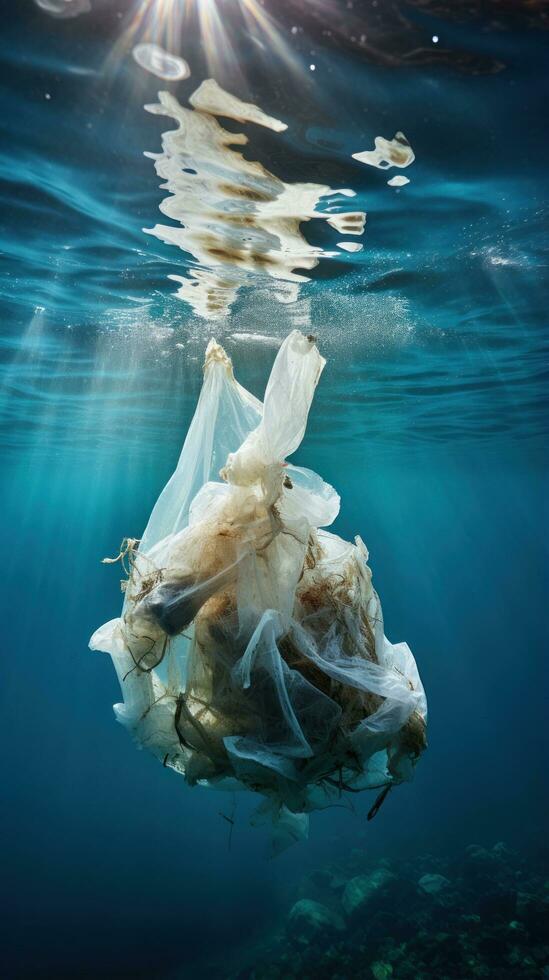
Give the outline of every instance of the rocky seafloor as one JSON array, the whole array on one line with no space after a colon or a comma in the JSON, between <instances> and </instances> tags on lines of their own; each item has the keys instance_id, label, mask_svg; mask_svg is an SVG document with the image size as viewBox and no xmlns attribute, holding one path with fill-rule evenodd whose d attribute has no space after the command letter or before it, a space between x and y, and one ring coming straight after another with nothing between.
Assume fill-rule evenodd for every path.
<instances>
[{"instance_id":1,"label":"rocky seafloor","mask_svg":"<svg viewBox=\"0 0 549 980\"><path fill-rule=\"evenodd\" d=\"M256 947L248 965L231 974L230 980L379 980L471 980L475 978L549 978L549 871L546 855L521 855L500 842L489 848L471 844L461 853L448 859L425 855L406 860L369 862L367 852L353 851L347 860L325 866L308 874L299 884L282 924L275 934Z\"/></svg>"}]
</instances>

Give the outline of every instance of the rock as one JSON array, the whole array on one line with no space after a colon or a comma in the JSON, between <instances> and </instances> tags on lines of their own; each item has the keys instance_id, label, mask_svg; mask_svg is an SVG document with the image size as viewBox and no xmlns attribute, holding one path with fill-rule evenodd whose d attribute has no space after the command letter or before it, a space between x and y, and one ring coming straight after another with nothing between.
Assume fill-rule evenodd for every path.
<instances>
[{"instance_id":1,"label":"rock","mask_svg":"<svg viewBox=\"0 0 549 980\"><path fill-rule=\"evenodd\" d=\"M344 921L340 915L318 902L310 899L302 899L294 904L288 916L287 929L290 936L301 944L308 944L320 937L324 937L328 934L345 930Z\"/></svg>"},{"instance_id":2,"label":"rock","mask_svg":"<svg viewBox=\"0 0 549 980\"><path fill-rule=\"evenodd\" d=\"M386 893L388 889L398 881L397 876L385 868L380 868L370 874L356 876L348 881L343 892L342 903L346 915L350 917L365 910Z\"/></svg>"},{"instance_id":3,"label":"rock","mask_svg":"<svg viewBox=\"0 0 549 980\"><path fill-rule=\"evenodd\" d=\"M346 883L347 878L341 870L336 867L328 866L314 872L309 876L309 880L316 886L320 888L335 890L342 889Z\"/></svg>"},{"instance_id":4,"label":"rock","mask_svg":"<svg viewBox=\"0 0 549 980\"><path fill-rule=\"evenodd\" d=\"M417 928L414 918L409 914L403 914L395 908L396 902L392 902L395 894L391 888L387 896L383 896L378 909L378 900L373 900L368 910L367 933L370 938L382 943L389 935L394 942L404 942L414 937ZM387 959L387 954L384 950L384 958ZM391 902L385 899L390 896Z\"/></svg>"},{"instance_id":5,"label":"rock","mask_svg":"<svg viewBox=\"0 0 549 980\"><path fill-rule=\"evenodd\" d=\"M441 874L425 874L419 879L418 884L420 891L430 895L436 895L450 886L450 880Z\"/></svg>"},{"instance_id":6,"label":"rock","mask_svg":"<svg viewBox=\"0 0 549 980\"><path fill-rule=\"evenodd\" d=\"M476 890L480 892L486 888L493 879L496 871L500 870L504 866L500 860L490 851L483 847L478 845L469 845L465 851L463 866L463 873L465 877L474 881Z\"/></svg>"},{"instance_id":7,"label":"rock","mask_svg":"<svg viewBox=\"0 0 549 980\"><path fill-rule=\"evenodd\" d=\"M508 929L515 932L526 934L526 930L525 929L524 924L516 920L512 920L508 925Z\"/></svg>"},{"instance_id":8,"label":"rock","mask_svg":"<svg viewBox=\"0 0 549 980\"><path fill-rule=\"evenodd\" d=\"M530 940L536 941L549 934L549 902L545 897L541 897L525 892L520 892L516 895L515 910L516 917L523 922L530 933Z\"/></svg>"},{"instance_id":9,"label":"rock","mask_svg":"<svg viewBox=\"0 0 549 980\"><path fill-rule=\"evenodd\" d=\"M493 959L497 957L501 950L502 944L502 937L498 934L488 934L480 937L476 949L486 957Z\"/></svg>"},{"instance_id":10,"label":"rock","mask_svg":"<svg viewBox=\"0 0 549 980\"><path fill-rule=\"evenodd\" d=\"M485 848L481 846L472 844L466 847L465 851L468 861L476 862L484 864L492 862L494 859L494 854L493 854Z\"/></svg>"},{"instance_id":11,"label":"rock","mask_svg":"<svg viewBox=\"0 0 549 980\"><path fill-rule=\"evenodd\" d=\"M335 891L341 890L346 886L347 880L345 876L340 872L334 872L330 880L329 884L329 888Z\"/></svg>"},{"instance_id":12,"label":"rock","mask_svg":"<svg viewBox=\"0 0 549 980\"><path fill-rule=\"evenodd\" d=\"M549 947L546 945L534 946L530 951L532 957L536 963L540 963L542 966L548 962L549 956Z\"/></svg>"},{"instance_id":13,"label":"rock","mask_svg":"<svg viewBox=\"0 0 549 980\"><path fill-rule=\"evenodd\" d=\"M393 975L393 969L392 964L381 961L376 961L371 966L371 971L375 980L389 980Z\"/></svg>"},{"instance_id":14,"label":"rock","mask_svg":"<svg viewBox=\"0 0 549 980\"><path fill-rule=\"evenodd\" d=\"M513 918L516 908L516 895L514 892L500 889L491 891L481 895L478 901L478 909L482 920L491 922L495 918L497 918L509 921Z\"/></svg>"},{"instance_id":15,"label":"rock","mask_svg":"<svg viewBox=\"0 0 549 980\"><path fill-rule=\"evenodd\" d=\"M309 879L314 885L325 886L329 885L330 874L329 870L325 868L321 868L314 871L309 875Z\"/></svg>"},{"instance_id":16,"label":"rock","mask_svg":"<svg viewBox=\"0 0 549 980\"><path fill-rule=\"evenodd\" d=\"M537 903L537 899L535 895L525 892L519 891L516 896L515 910L518 917L521 918L527 917L535 907Z\"/></svg>"}]
</instances>

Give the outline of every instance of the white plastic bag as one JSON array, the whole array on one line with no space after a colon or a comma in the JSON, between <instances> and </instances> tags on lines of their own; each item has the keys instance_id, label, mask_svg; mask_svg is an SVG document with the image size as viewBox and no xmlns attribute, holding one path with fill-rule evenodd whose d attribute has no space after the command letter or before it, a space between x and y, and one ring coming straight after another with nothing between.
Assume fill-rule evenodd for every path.
<instances>
[{"instance_id":1,"label":"white plastic bag","mask_svg":"<svg viewBox=\"0 0 549 980\"><path fill-rule=\"evenodd\" d=\"M426 700L415 662L406 644L391 645L384 635L380 602L372 586L367 552L360 538L351 544L325 530L339 514L338 493L313 472L286 463L302 441L315 388L325 364L313 340L293 331L279 349L262 404L235 381L230 360L213 340L207 348L202 392L176 470L158 500L138 548L128 549L129 573L122 616L96 631L89 645L112 655L125 701L114 710L136 739L193 784L254 790L266 798L259 812L275 820L275 849L306 835L307 812L331 804L342 792L393 785L409 778L425 744Z\"/></svg>"}]
</instances>

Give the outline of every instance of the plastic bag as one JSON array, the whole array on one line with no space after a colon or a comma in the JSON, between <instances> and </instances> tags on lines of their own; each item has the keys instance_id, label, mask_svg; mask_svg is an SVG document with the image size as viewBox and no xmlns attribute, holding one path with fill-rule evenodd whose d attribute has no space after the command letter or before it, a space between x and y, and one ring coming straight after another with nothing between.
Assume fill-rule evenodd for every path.
<instances>
[{"instance_id":1,"label":"plastic bag","mask_svg":"<svg viewBox=\"0 0 549 980\"><path fill-rule=\"evenodd\" d=\"M314 392L325 363L312 339L295 331L286 338L277 355L262 404L236 382L228 356L213 340L207 347L202 391L176 470L157 501L139 546L131 541L122 554L128 572L122 616L104 625L92 636L90 647L111 654L125 700L114 708L117 716L139 742L193 785L252 790L266 797L256 817L273 819L275 850L307 835L307 812L332 804L344 791L389 787L409 778L425 744L426 699L414 659L406 643L392 645L384 635L381 605L372 584L366 548L358 536L352 544L325 530L339 514L339 495L314 472L285 463L303 439Z\"/></svg>"}]
</instances>

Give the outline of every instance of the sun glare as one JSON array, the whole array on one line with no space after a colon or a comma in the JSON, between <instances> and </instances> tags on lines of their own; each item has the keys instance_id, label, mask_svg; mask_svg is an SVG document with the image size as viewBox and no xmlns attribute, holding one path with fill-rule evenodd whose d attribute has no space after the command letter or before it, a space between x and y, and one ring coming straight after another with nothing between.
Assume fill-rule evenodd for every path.
<instances>
[{"instance_id":1,"label":"sun glare","mask_svg":"<svg viewBox=\"0 0 549 980\"><path fill-rule=\"evenodd\" d=\"M127 16L121 36L112 54L112 61L120 60L137 44L153 44L161 46L170 54L192 60L193 51L189 39L197 36L210 73L225 78L244 74L242 61L237 52L246 42L268 55L282 60L288 70L308 74L308 66L304 66L289 42L289 38L258 0L137 0Z\"/></svg>"}]
</instances>

